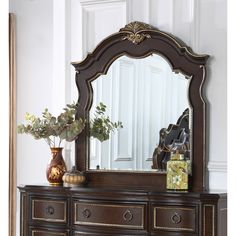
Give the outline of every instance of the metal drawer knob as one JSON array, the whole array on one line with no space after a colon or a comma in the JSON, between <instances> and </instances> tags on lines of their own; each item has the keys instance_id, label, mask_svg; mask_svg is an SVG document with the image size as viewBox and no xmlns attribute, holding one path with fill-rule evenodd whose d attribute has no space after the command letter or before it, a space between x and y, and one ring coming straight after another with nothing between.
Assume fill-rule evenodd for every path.
<instances>
[{"instance_id":1,"label":"metal drawer knob","mask_svg":"<svg viewBox=\"0 0 236 236\"><path fill-rule=\"evenodd\" d=\"M179 224L181 221L181 215L180 215L177 213L175 213L171 218L172 222L175 224Z\"/></svg>"},{"instance_id":2,"label":"metal drawer knob","mask_svg":"<svg viewBox=\"0 0 236 236\"><path fill-rule=\"evenodd\" d=\"M46 209L46 214L51 215L53 215L55 210L54 209L52 206L48 206Z\"/></svg>"},{"instance_id":3,"label":"metal drawer knob","mask_svg":"<svg viewBox=\"0 0 236 236\"><path fill-rule=\"evenodd\" d=\"M82 212L83 217L85 218L89 218L91 215L91 211L90 210L86 208L86 210L85 208Z\"/></svg>"},{"instance_id":4,"label":"metal drawer knob","mask_svg":"<svg viewBox=\"0 0 236 236\"><path fill-rule=\"evenodd\" d=\"M124 221L128 222L132 220L133 219L133 215L130 210L126 210L123 215L123 217Z\"/></svg>"}]
</instances>

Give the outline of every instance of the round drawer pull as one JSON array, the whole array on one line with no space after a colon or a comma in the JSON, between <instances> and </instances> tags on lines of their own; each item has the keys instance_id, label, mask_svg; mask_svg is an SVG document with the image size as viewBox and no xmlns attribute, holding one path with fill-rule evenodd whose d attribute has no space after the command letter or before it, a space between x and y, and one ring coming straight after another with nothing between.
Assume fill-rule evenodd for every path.
<instances>
[{"instance_id":1,"label":"round drawer pull","mask_svg":"<svg viewBox=\"0 0 236 236\"><path fill-rule=\"evenodd\" d=\"M175 224L179 224L181 221L181 215L180 215L177 213L175 213L171 218L172 222Z\"/></svg>"},{"instance_id":2,"label":"round drawer pull","mask_svg":"<svg viewBox=\"0 0 236 236\"><path fill-rule=\"evenodd\" d=\"M53 215L55 210L54 209L52 206L48 206L46 209L46 214L51 215Z\"/></svg>"},{"instance_id":3,"label":"round drawer pull","mask_svg":"<svg viewBox=\"0 0 236 236\"><path fill-rule=\"evenodd\" d=\"M85 218L89 218L91 215L91 211L88 209L84 209L82 212L83 217Z\"/></svg>"},{"instance_id":4,"label":"round drawer pull","mask_svg":"<svg viewBox=\"0 0 236 236\"><path fill-rule=\"evenodd\" d=\"M124 221L128 222L132 220L133 219L133 215L130 210L126 210L123 215L123 217Z\"/></svg>"}]
</instances>

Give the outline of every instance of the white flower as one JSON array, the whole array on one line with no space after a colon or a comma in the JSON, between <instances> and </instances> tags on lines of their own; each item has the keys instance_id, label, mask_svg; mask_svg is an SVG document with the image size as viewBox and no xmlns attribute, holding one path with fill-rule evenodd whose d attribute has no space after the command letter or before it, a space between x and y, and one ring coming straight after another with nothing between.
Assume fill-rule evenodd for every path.
<instances>
[{"instance_id":1,"label":"white flower","mask_svg":"<svg viewBox=\"0 0 236 236\"><path fill-rule=\"evenodd\" d=\"M177 176L173 176L173 183L177 185L180 185L181 181L181 176L179 175L175 175Z\"/></svg>"}]
</instances>

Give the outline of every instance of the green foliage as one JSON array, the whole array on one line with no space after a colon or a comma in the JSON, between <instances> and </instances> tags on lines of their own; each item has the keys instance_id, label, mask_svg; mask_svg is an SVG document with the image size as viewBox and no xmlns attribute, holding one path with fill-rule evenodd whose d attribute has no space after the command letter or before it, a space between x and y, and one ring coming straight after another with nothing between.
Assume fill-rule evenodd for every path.
<instances>
[{"instance_id":1,"label":"green foliage","mask_svg":"<svg viewBox=\"0 0 236 236\"><path fill-rule=\"evenodd\" d=\"M55 117L49 112L47 108L42 112L42 118L37 117L26 112L25 119L28 124L22 124L18 125L17 129L18 133L23 134L23 133L32 135L36 139L44 139L50 147L60 146L62 140L67 140L65 141L71 142L75 140L85 127L85 121L80 118L78 119L75 118L76 112L78 108L78 104L74 103L70 104L67 104L63 112L59 116ZM105 116L106 107L104 104L100 103L96 108L95 114L94 118L90 120L90 136L96 138L101 142L106 140L110 138L110 133L119 128L123 127L121 122L111 122L108 116ZM57 146L56 143L55 138L59 138L59 143Z\"/></svg>"},{"instance_id":2,"label":"green foliage","mask_svg":"<svg viewBox=\"0 0 236 236\"><path fill-rule=\"evenodd\" d=\"M64 111L57 117L54 116L49 112L47 108L42 113L42 118L34 117L36 116L26 113L25 118L27 124L22 124L18 125L17 130L20 134L24 133L32 135L36 139L45 139L50 147L60 146L62 140L66 140L66 141L70 142L76 139L77 137L82 131L84 129L85 123L82 119L75 119L75 116L77 108L77 104L73 103L74 104L69 104L63 109ZM56 145L55 140L57 136L59 139L59 145Z\"/></svg>"},{"instance_id":3,"label":"green foliage","mask_svg":"<svg viewBox=\"0 0 236 236\"><path fill-rule=\"evenodd\" d=\"M98 139L98 140L102 142L110 138L110 133L117 129L122 128L123 128L122 122L118 121L119 122L112 122L109 117L105 115L106 109L106 105L105 105L102 103L100 103L96 108L95 115L93 116L95 117L90 120L90 136L91 136Z\"/></svg>"}]
</instances>

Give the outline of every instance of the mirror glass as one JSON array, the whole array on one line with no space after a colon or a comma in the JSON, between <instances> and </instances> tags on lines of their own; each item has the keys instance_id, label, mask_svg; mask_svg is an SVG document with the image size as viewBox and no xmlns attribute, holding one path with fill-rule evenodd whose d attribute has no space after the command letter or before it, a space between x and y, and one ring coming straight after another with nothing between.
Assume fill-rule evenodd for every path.
<instances>
[{"instance_id":1,"label":"mirror glass","mask_svg":"<svg viewBox=\"0 0 236 236\"><path fill-rule=\"evenodd\" d=\"M112 133L108 141L101 142L93 138L90 138L89 168L93 170L142 171L158 171L151 168L152 164L152 157L154 150L159 142L159 133L162 128L168 128L169 124L175 124L186 108L189 108L188 94L189 78L179 72L173 72L171 67L167 60L157 54L153 54L147 57L136 59L125 56L121 56L111 64L106 75L102 75L92 82L93 94L93 104L90 111L90 117L93 117L96 106L101 102L106 105L106 113L113 122L121 121L124 127Z\"/></svg>"}]
</instances>

